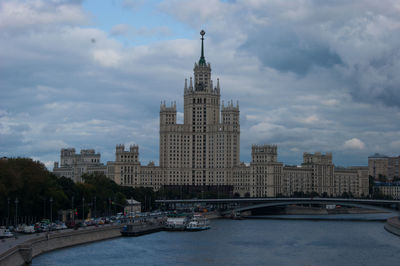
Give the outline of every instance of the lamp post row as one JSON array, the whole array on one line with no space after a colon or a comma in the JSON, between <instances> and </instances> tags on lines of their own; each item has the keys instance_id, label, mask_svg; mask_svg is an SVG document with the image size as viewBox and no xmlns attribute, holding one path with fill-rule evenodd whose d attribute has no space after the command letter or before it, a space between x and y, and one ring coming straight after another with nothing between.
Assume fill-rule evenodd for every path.
<instances>
[{"instance_id":1,"label":"lamp post row","mask_svg":"<svg viewBox=\"0 0 400 266\"><path fill-rule=\"evenodd\" d=\"M17 214L18 210L18 204L19 202L17 197L16 196L15 202L16 206L15 219L15 225L17 225L17 221L18 213Z\"/></svg>"},{"instance_id":2,"label":"lamp post row","mask_svg":"<svg viewBox=\"0 0 400 266\"><path fill-rule=\"evenodd\" d=\"M15 204L15 214L14 221L15 225L17 225L18 219L18 206L19 200L17 196L14 202ZM10 197L7 197L7 226L9 225L10 221ZM52 215L53 209L52 205L54 200L52 196L49 200L50 204L50 220L52 223L53 213ZM97 217L97 199L95 195L93 199L94 201L94 216ZM84 206L85 202L85 198L83 196L82 198L82 218L84 219L85 216L84 211L85 210ZM43 200L44 204L43 209L43 217L46 217L45 212L46 214L45 208L46 204L46 200L44 197ZM71 209L74 210L74 196L72 196L71 201ZM111 213L111 199L109 196L109 213ZM72 219L74 222L75 218L75 214L73 210L72 212Z\"/></svg>"}]
</instances>

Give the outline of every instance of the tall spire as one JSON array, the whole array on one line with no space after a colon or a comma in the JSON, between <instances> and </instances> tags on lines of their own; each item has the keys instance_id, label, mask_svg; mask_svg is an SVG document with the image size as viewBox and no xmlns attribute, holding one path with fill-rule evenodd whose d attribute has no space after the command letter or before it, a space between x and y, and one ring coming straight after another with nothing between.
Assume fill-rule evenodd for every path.
<instances>
[{"instance_id":1,"label":"tall spire","mask_svg":"<svg viewBox=\"0 0 400 266\"><path fill-rule=\"evenodd\" d=\"M205 31L203 30L201 30L200 35L202 36L201 39L201 56L199 61L199 65L206 65L206 63L204 55L204 39Z\"/></svg>"}]
</instances>

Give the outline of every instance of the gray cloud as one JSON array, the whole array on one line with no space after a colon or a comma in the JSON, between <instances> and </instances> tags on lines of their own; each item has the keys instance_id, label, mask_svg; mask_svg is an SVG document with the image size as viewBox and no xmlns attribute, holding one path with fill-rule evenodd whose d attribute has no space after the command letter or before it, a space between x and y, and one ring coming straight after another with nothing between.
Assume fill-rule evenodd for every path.
<instances>
[{"instance_id":1,"label":"gray cloud","mask_svg":"<svg viewBox=\"0 0 400 266\"><path fill-rule=\"evenodd\" d=\"M399 60L399 19L394 10L399 10L394 1L376 4L372 1L311 1L306 4L302 1L230 2L211 1L212 9L204 6L202 1L169 1L162 4L158 11L167 13L193 30L193 40L178 39L154 42L148 45L125 47L112 34L87 26L89 19L77 2L53 1L50 7L39 8L22 1L0 3L0 72L2 77L0 86L0 156L30 156L48 163L59 159L59 149L63 147L94 148L102 153L103 160L113 160L115 145L119 143L136 143L140 145L141 160L145 163L151 160L158 161L158 112L160 100L177 101L178 112L183 112L183 79L192 75L193 64L199 57L198 30L204 26L206 30L206 59L212 63L214 82L216 77L220 78L223 101L240 99L241 117L241 155L243 161L249 161L251 143L278 143L280 160L286 163L300 163L303 151L333 151L335 163L343 165L366 164L368 155L377 152L394 155L398 154L400 134L398 86ZM33 25L28 25L22 18L7 15L4 5L21 5L22 10L32 10ZM366 145L363 149L349 149L344 146L345 141L357 139Z\"/></svg>"},{"instance_id":2,"label":"gray cloud","mask_svg":"<svg viewBox=\"0 0 400 266\"><path fill-rule=\"evenodd\" d=\"M306 75L315 66L330 68L335 65L343 64L340 57L336 53L332 52L328 46L312 39L312 36L299 36L294 32L287 28L282 27L279 25L273 25L265 28L263 27L249 34L248 38L241 48L245 51L257 56L265 66L273 68L283 72L290 71L300 75Z\"/></svg>"}]
</instances>

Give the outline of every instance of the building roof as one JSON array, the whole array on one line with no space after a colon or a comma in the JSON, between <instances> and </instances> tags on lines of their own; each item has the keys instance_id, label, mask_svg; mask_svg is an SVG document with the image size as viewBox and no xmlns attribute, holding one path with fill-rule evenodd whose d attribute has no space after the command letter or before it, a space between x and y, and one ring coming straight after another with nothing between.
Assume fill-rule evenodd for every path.
<instances>
[{"instance_id":1,"label":"building roof","mask_svg":"<svg viewBox=\"0 0 400 266\"><path fill-rule=\"evenodd\" d=\"M138 205L142 203L140 202L139 202L133 199L127 199L127 204L130 205Z\"/></svg>"},{"instance_id":2,"label":"building roof","mask_svg":"<svg viewBox=\"0 0 400 266\"><path fill-rule=\"evenodd\" d=\"M375 153L375 154L368 157L369 158L388 158L388 156L377 153Z\"/></svg>"},{"instance_id":3,"label":"building roof","mask_svg":"<svg viewBox=\"0 0 400 266\"><path fill-rule=\"evenodd\" d=\"M374 186L400 186L400 182L396 181L397 182L383 182L375 181L374 184Z\"/></svg>"}]
</instances>

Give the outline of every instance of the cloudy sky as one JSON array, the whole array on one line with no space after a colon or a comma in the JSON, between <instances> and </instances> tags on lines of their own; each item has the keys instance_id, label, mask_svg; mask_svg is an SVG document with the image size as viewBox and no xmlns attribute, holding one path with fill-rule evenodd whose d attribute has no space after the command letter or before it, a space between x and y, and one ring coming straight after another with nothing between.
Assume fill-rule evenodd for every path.
<instances>
[{"instance_id":1,"label":"cloudy sky","mask_svg":"<svg viewBox=\"0 0 400 266\"><path fill-rule=\"evenodd\" d=\"M208 0L172 1L118 0L111 1L47 0L11 1L1 0L0 5L0 156L15 157L20 156L36 158L52 168L52 163L59 160L60 149L64 147L93 148L101 153L103 162L114 160L115 144L139 144L141 161L145 164L153 160L158 164L159 105L161 100L177 101L178 117L182 121L184 79L193 75L193 63L198 60L200 51L199 30L206 30L205 52L207 61L211 63L213 79L220 78L222 100L239 100L241 115L241 161L250 162L251 144L278 144L279 161L289 164L301 164L303 152L333 152L335 165L366 165L368 156L376 152L388 155L400 155L400 2L396 0L331 1L295 0L246 0L228 1Z\"/></svg>"}]
</instances>

